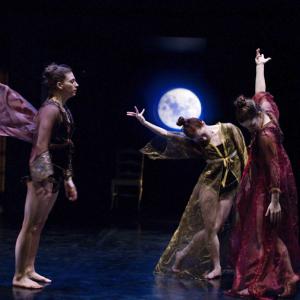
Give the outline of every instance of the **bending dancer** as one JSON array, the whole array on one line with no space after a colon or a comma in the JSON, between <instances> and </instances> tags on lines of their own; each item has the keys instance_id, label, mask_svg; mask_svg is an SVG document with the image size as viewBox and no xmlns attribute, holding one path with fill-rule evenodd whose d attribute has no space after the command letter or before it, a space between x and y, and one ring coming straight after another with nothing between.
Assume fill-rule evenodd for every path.
<instances>
[{"instance_id":1,"label":"bending dancer","mask_svg":"<svg viewBox=\"0 0 300 300\"><path fill-rule=\"evenodd\" d=\"M140 112L135 106L135 112L127 112L128 116L135 117L143 125L158 135L166 138L167 144L165 149L161 151L154 148L154 143L147 144L141 151L154 159L179 158L202 158L206 160L207 164L200 177L193 191L177 229L155 268L155 273L175 273L182 276L186 275L195 278L203 278L212 279L221 275L218 233L222 227L230 212L247 155L243 137L239 129L230 123L224 124L206 125L204 121L194 118L186 119L180 117L177 124L182 127L184 134L175 134L146 121L143 115L144 111Z\"/></svg>"},{"instance_id":2,"label":"bending dancer","mask_svg":"<svg viewBox=\"0 0 300 300\"><path fill-rule=\"evenodd\" d=\"M265 59L258 48L256 58L256 94L253 99L247 99L241 95L235 102L237 118L240 124L249 130L252 135L252 140L250 146L249 161L244 171L237 197L237 211L239 218L231 238L236 272L232 289L228 294L240 296L262 297L271 294L286 297L292 296L296 290L296 285L300 277L293 272L299 265L300 254L298 240L297 193L294 177L289 159L282 144L282 135L278 123L279 112L272 96L266 92L266 87L264 75L264 64L270 59Z\"/></svg>"},{"instance_id":3,"label":"bending dancer","mask_svg":"<svg viewBox=\"0 0 300 300\"><path fill-rule=\"evenodd\" d=\"M70 67L63 65L52 64L44 69L44 81L49 90L48 97L37 113L33 107L17 93L6 86L1 85L0 102L0 112L3 117L0 123L0 135L13 136L33 143L29 164L30 168L30 175L27 179L27 193L22 228L17 239L15 252L16 258L16 268L13 282L14 286L34 289L43 287L38 282L48 283L52 280L38 274L35 269L35 260L42 230L50 212L57 198L60 185L63 181L67 197L72 201L77 200L77 191L72 179L72 167L71 163L73 148L71 137L73 129L73 120L70 112L65 105L68 99L76 94L78 85Z\"/></svg>"}]
</instances>

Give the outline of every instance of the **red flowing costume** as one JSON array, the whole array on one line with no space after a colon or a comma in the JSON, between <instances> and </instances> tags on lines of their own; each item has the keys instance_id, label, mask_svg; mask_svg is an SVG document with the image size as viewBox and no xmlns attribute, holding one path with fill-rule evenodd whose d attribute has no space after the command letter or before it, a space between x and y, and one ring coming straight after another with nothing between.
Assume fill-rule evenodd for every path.
<instances>
[{"instance_id":1,"label":"red flowing costume","mask_svg":"<svg viewBox=\"0 0 300 300\"><path fill-rule=\"evenodd\" d=\"M268 109L264 111L270 116L271 121L253 135L249 150L249 157L248 162L244 170L236 200L236 206L238 215L237 222L231 236L231 243L233 262L235 269L235 275L233 285L229 294L238 296L238 292L248 288L250 296L263 299L269 295L282 293L285 284L290 277L289 259L294 271L299 268L300 256L298 238L298 220L297 191L290 161L282 144L282 135L278 124L279 112L271 94L267 93L258 93L254 97L255 102L259 104L263 101L268 101ZM265 215L271 200L271 189L280 190L281 222L277 225L271 224L270 217Z\"/></svg>"}]
</instances>

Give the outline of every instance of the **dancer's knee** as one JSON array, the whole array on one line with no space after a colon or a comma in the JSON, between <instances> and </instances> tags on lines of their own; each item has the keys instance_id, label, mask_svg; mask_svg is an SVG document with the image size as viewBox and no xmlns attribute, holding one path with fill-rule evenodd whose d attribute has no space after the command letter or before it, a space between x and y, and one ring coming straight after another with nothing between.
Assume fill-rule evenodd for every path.
<instances>
[{"instance_id":1,"label":"dancer's knee","mask_svg":"<svg viewBox=\"0 0 300 300\"><path fill-rule=\"evenodd\" d=\"M43 225L42 223L37 223L33 225L32 224L31 231L33 234L37 234L37 233L41 232Z\"/></svg>"},{"instance_id":2,"label":"dancer's knee","mask_svg":"<svg viewBox=\"0 0 300 300\"><path fill-rule=\"evenodd\" d=\"M215 227L210 228L206 229L206 238L209 240L213 239L216 234L216 230Z\"/></svg>"},{"instance_id":3,"label":"dancer's knee","mask_svg":"<svg viewBox=\"0 0 300 300\"><path fill-rule=\"evenodd\" d=\"M31 234L35 235L40 233L43 227L44 223L45 222L36 222L32 223L23 223L22 230L24 233Z\"/></svg>"}]
</instances>

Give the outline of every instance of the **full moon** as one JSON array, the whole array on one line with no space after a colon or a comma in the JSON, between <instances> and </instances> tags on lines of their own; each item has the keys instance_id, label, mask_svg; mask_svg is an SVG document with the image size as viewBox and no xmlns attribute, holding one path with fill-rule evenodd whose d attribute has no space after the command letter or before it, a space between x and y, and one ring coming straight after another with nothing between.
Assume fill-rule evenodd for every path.
<instances>
[{"instance_id":1,"label":"full moon","mask_svg":"<svg viewBox=\"0 0 300 300\"><path fill-rule=\"evenodd\" d=\"M161 120L164 124L171 128L177 129L180 127L175 124L181 115L185 118L189 118L194 117L199 118L201 114L201 104L199 99L194 93L187 89L181 88L177 88L172 90L171 90L164 94L161 98L159 102L158 109L158 113Z\"/></svg>"}]
</instances>

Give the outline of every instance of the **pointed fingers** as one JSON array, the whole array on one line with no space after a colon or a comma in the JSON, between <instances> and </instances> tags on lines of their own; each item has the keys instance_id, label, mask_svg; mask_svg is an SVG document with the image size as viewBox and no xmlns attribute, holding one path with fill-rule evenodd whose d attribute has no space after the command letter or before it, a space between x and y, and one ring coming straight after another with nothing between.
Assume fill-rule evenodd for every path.
<instances>
[{"instance_id":1,"label":"pointed fingers","mask_svg":"<svg viewBox=\"0 0 300 300\"><path fill-rule=\"evenodd\" d=\"M135 117L138 115L136 113L132 112L127 112L126 114L127 116L131 116Z\"/></svg>"},{"instance_id":2,"label":"pointed fingers","mask_svg":"<svg viewBox=\"0 0 300 300\"><path fill-rule=\"evenodd\" d=\"M140 114L143 115L145 111L144 107Z\"/></svg>"},{"instance_id":3,"label":"pointed fingers","mask_svg":"<svg viewBox=\"0 0 300 300\"><path fill-rule=\"evenodd\" d=\"M139 113L138 109L135 105L134 107L135 111L138 115Z\"/></svg>"},{"instance_id":4,"label":"pointed fingers","mask_svg":"<svg viewBox=\"0 0 300 300\"><path fill-rule=\"evenodd\" d=\"M130 112L125 115L129 116L136 117L136 113L132 113Z\"/></svg>"},{"instance_id":5,"label":"pointed fingers","mask_svg":"<svg viewBox=\"0 0 300 300\"><path fill-rule=\"evenodd\" d=\"M266 213L265 216L268 216L269 214L269 208L268 208Z\"/></svg>"}]
</instances>

